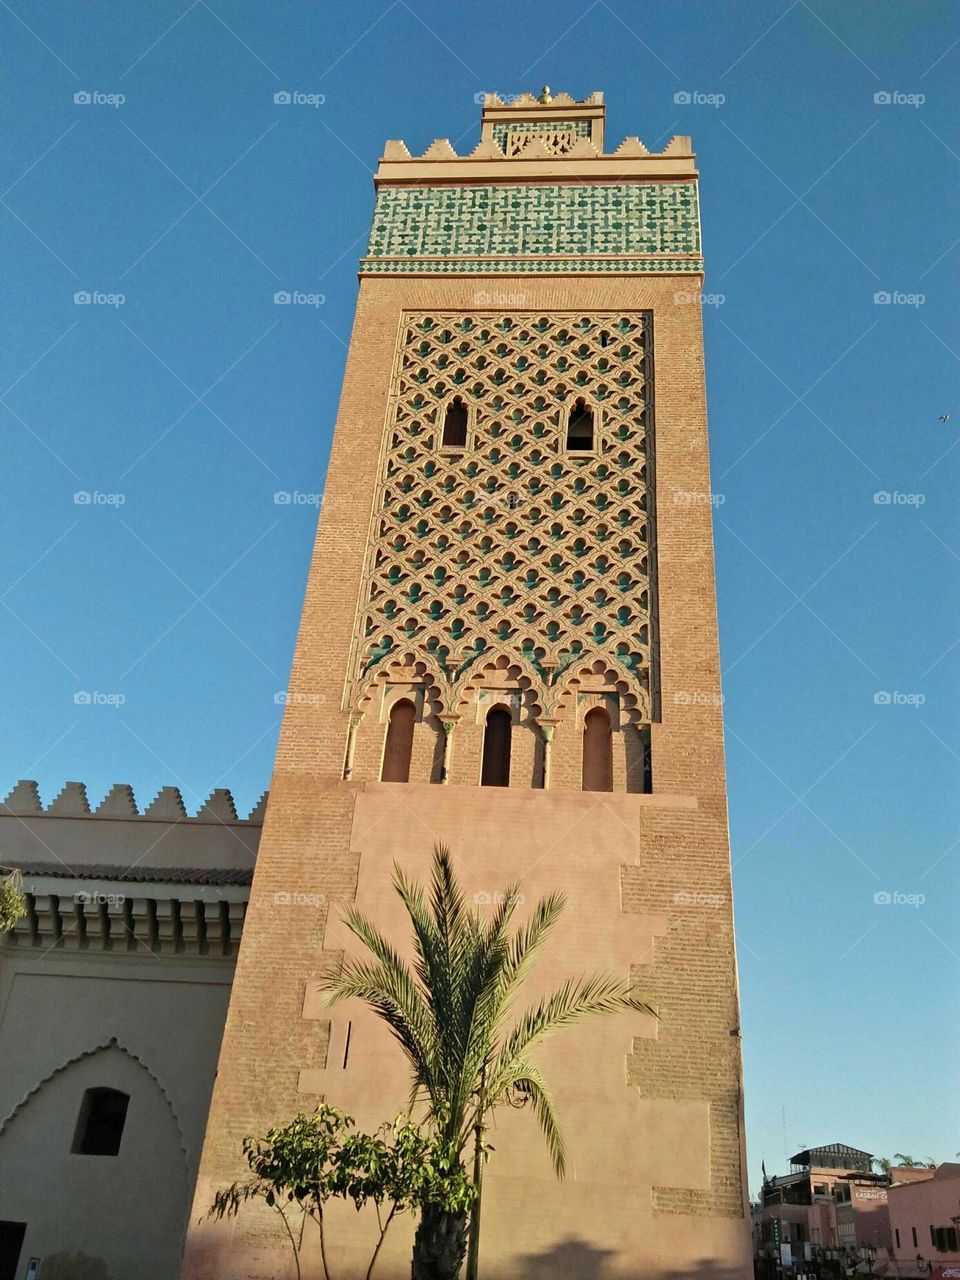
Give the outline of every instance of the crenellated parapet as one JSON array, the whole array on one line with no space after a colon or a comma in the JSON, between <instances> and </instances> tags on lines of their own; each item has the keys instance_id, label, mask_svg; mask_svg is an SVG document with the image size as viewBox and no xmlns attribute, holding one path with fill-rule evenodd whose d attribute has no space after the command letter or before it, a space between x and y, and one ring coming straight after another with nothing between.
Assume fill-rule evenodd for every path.
<instances>
[{"instance_id":1,"label":"crenellated parapet","mask_svg":"<svg viewBox=\"0 0 960 1280\"><path fill-rule=\"evenodd\" d=\"M10 791L0 805L0 815L96 818L143 819L155 821L252 825L262 826L268 793L263 794L254 809L244 817L239 817L231 791L226 788L215 788L194 816L188 815L180 790L173 786L164 787L142 811L138 809L133 790L128 784L115 783L95 807L90 804L86 784L74 781L67 782L45 807L42 802L36 781L22 778Z\"/></svg>"},{"instance_id":2,"label":"crenellated parapet","mask_svg":"<svg viewBox=\"0 0 960 1280\"><path fill-rule=\"evenodd\" d=\"M480 143L461 156L447 138L437 138L418 156L402 140L388 140L376 176L377 197L368 250L360 265L363 275L556 274L694 274L702 272L696 162L689 135L676 135L658 152L631 135L610 152L604 147L605 107L599 92L579 101L545 89L538 98L526 93L506 100L489 93L483 99Z\"/></svg>"},{"instance_id":3,"label":"crenellated parapet","mask_svg":"<svg viewBox=\"0 0 960 1280\"><path fill-rule=\"evenodd\" d=\"M141 809L129 784L115 783L99 801L92 802L83 782L69 781L44 805L36 781L20 780L0 804L0 866L48 865L52 874L88 875L91 868L137 869L142 873L155 869L168 880L196 879L204 883L212 874L241 873L249 877L257 854L267 801L266 792L249 815L239 817L233 795L227 788L215 788L195 814L188 813L179 788L165 786Z\"/></svg>"}]
</instances>

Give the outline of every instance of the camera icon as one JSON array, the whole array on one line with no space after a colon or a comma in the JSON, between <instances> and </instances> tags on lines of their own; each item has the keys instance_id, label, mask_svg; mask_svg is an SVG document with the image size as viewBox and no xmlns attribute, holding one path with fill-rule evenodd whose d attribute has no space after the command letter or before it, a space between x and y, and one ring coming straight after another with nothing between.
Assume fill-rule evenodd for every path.
<instances>
[{"instance_id":1,"label":"camera icon","mask_svg":"<svg viewBox=\"0 0 960 1280\"><path fill-rule=\"evenodd\" d=\"M73 696L73 701L75 705L90 705L92 701L92 697L90 693L86 691L78 691Z\"/></svg>"},{"instance_id":2,"label":"camera icon","mask_svg":"<svg viewBox=\"0 0 960 1280\"><path fill-rule=\"evenodd\" d=\"M889 491L876 491L873 496L873 501L875 505L889 505L891 502L892 496Z\"/></svg>"},{"instance_id":3,"label":"camera icon","mask_svg":"<svg viewBox=\"0 0 960 1280\"><path fill-rule=\"evenodd\" d=\"M74 293L73 300L75 305L89 305L92 300L92 296L90 292L86 291L79 291Z\"/></svg>"},{"instance_id":4,"label":"camera icon","mask_svg":"<svg viewBox=\"0 0 960 1280\"><path fill-rule=\"evenodd\" d=\"M880 305L889 305L892 301L892 295L886 291L879 291L874 294L873 299L874 303Z\"/></svg>"},{"instance_id":5,"label":"camera icon","mask_svg":"<svg viewBox=\"0 0 960 1280\"><path fill-rule=\"evenodd\" d=\"M873 896L873 902L877 905L890 905L892 902L892 894L888 891L878 891Z\"/></svg>"},{"instance_id":6,"label":"camera icon","mask_svg":"<svg viewBox=\"0 0 960 1280\"><path fill-rule=\"evenodd\" d=\"M88 91L79 91L74 93L73 98L74 105L89 105L92 101L92 94Z\"/></svg>"},{"instance_id":7,"label":"camera icon","mask_svg":"<svg viewBox=\"0 0 960 1280\"><path fill-rule=\"evenodd\" d=\"M476 905L490 905L492 901L492 897L490 893L482 890L473 895L473 900Z\"/></svg>"},{"instance_id":8,"label":"camera icon","mask_svg":"<svg viewBox=\"0 0 960 1280\"><path fill-rule=\"evenodd\" d=\"M884 691L879 691L874 694L873 700L875 705L891 705L892 701L892 696L890 692Z\"/></svg>"},{"instance_id":9,"label":"camera icon","mask_svg":"<svg viewBox=\"0 0 960 1280\"><path fill-rule=\"evenodd\" d=\"M276 491L273 497L274 504L279 505L287 505L291 504L292 498L292 494L288 491Z\"/></svg>"},{"instance_id":10,"label":"camera icon","mask_svg":"<svg viewBox=\"0 0 960 1280\"><path fill-rule=\"evenodd\" d=\"M290 91L276 91L273 96L273 101L275 105L289 105L292 101L292 96Z\"/></svg>"},{"instance_id":11,"label":"camera icon","mask_svg":"<svg viewBox=\"0 0 960 1280\"><path fill-rule=\"evenodd\" d=\"M76 491L73 496L73 501L75 505L89 505L92 501L92 496L90 492L86 491Z\"/></svg>"},{"instance_id":12,"label":"camera icon","mask_svg":"<svg viewBox=\"0 0 960 1280\"><path fill-rule=\"evenodd\" d=\"M679 105L688 105L691 103L692 99L691 93L686 91L678 91L673 96L673 103Z\"/></svg>"},{"instance_id":13,"label":"camera icon","mask_svg":"<svg viewBox=\"0 0 960 1280\"><path fill-rule=\"evenodd\" d=\"M873 96L873 102L877 105L889 105L892 101L892 96L890 92L886 91L878 91Z\"/></svg>"},{"instance_id":14,"label":"camera icon","mask_svg":"<svg viewBox=\"0 0 960 1280\"><path fill-rule=\"evenodd\" d=\"M285 305L290 304L292 300L292 296L289 291L282 290L274 292L273 300L275 305Z\"/></svg>"}]
</instances>

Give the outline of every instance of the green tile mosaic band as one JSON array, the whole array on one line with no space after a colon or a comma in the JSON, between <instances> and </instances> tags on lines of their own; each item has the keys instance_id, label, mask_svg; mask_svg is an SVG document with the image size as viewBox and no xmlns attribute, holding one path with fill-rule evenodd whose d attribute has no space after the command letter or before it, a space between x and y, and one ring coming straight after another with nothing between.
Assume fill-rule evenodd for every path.
<instances>
[{"instance_id":1,"label":"green tile mosaic band","mask_svg":"<svg viewBox=\"0 0 960 1280\"><path fill-rule=\"evenodd\" d=\"M368 252L361 264L362 272L544 272L563 271L696 272L701 270L698 205L695 183L660 183L467 186L387 189L378 192Z\"/></svg>"},{"instance_id":2,"label":"green tile mosaic band","mask_svg":"<svg viewBox=\"0 0 960 1280\"><path fill-rule=\"evenodd\" d=\"M571 132L575 137L590 138L590 120L579 120L578 121L522 122L514 122L495 125L493 129L493 139L501 149L505 151L507 136L511 133L542 133L562 130Z\"/></svg>"}]
</instances>

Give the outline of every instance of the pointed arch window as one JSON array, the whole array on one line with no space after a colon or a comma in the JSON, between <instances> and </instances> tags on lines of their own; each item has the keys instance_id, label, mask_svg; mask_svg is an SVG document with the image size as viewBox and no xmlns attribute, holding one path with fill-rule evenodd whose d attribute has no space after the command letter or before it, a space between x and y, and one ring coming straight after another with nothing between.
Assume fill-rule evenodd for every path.
<instances>
[{"instance_id":1,"label":"pointed arch window","mask_svg":"<svg viewBox=\"0 0 960 1280\"><path fill-rule=\"evenodd\" d=\"M510 783L510 771L512 720L511 712L502 707L495 707L487 714L484 731L481 782L482 786L508 787Z\"/></svg>"},{"instance_id":2,"label":"pointed arch window","mask_svg":"<svg viewBox=\"0 0 960 1280\"><path fill-rule=\"evenodd\" d=\"M609 714L605 709L597 707L589 711L584 719L582 769L582 790L608 792L613 791L613 769L612 728Z\"/></svg>"},{"instance_id":3,"label":"pointed arch window","mask_svg":"<svg viewBox=\"0 0 960 1280\"><path fill-rule=\"evenodd\" d=\"M595 427L594 412L584 399L578 398L573 405L568 419L566 447L570 451L591 451L594 447Z\"/></svg>"},{"instance_id":4,"label":"pointed arch window","mask_svg":"<svg viewBox=\"0 0 960 1280\"><path fill-rule=\"evenodd\" d=\"M117 1156L119 1152L129 1103L129 1095L116 1089L101 1087L87 1089L83 1096L71 1150L73 1154L104 1156Z\"/></svg>"},{"instance_id":5,"label":"pointed arch window","mask_svg":"<svg viewBox=\"0 0 960 1280\"><path fill-rule=\"evenodd\" d=\"M442 439L442 447L462 449L466 447L467 441L468 417L467 409L461 398L457 395L447 404L444 416Z\"/></svg>"},{"instance_id":6,"label":"pointed arch window","mask_svg":"<svg viewBox=\"0 0 960 1280\"><path fill-rule=\"evenodd\" d=\"M416 707L410 699L403 698L396 702L391 710L385 745L381 777L382 782L409 782L414 732L416 717Z\"/></svg>"}]
</instances>

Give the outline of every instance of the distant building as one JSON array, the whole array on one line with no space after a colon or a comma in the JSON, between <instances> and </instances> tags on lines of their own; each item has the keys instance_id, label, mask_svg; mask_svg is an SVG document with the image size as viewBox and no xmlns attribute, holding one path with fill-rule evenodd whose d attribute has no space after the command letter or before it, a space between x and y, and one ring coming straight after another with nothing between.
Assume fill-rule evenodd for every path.
<instances>
[{"instance_id":1,"label":"distant building","mask_svg":"<svg viewBox=\"0 0 960 1280\"><path fill-rule=\"evenodd\" d=\"M895 1183L888 1190L889 1215L892 1238L893 1265L888 1274L910 1277L928 1274L932 1265L934 1277L940 1271L939 1280L952 1280L950 1270L960 1279L960 1163L943 1163L934 1171L922 1170L927 1176L918 1181L913 1180Z\"/></svg>"},{"instance_id":2,"label":"distant building","mask_svg":"<svg viewBox=\"0 0 960 1280\"><path fill-rule=\"evenodd\" d=\"M886 1176L881 1174L850 1173L838 1178L834 1188L837 1242L842 1248L873 1251L881 1248L888 1249L890 1245L890 1225L887 1205L888 1189Z\"/></svg>"},{"instance_id":3,"label":"distant building","mask_svg":"<svg viewBox=\"0 0 960 1280\"><path fill-rule=\"evenodd\" d=\"M767 1252L776 1252L780 1243L790 1243L794 1256L804 1256L804 1245L833 1249L842 1244L838 1228L836 1188L841 1187L844 1205L851 1205L843 1214L844 1229L851 1244L857 1243L857 1227L862 1229L860 1205L871 1205L874 1215L879 1201L854 1199L854 1187L870 1195L871 1189L882 1187L886 1179L872 1173L872 1155L840 1143L804 1150L791 1157L791 1173L767 1179L761 1191L761 1238ZM878 1234L873 1228L878 1221L874 1216L869 1236Z\"/></svg>"}]
</instances>

